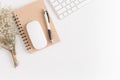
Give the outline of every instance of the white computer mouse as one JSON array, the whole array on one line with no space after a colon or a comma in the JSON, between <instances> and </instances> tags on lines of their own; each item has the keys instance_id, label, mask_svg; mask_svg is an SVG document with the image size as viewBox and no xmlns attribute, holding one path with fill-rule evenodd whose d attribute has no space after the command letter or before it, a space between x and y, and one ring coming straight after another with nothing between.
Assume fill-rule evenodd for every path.
<instances>
[{"instance_id":1,"label":"white computer mouse","mask_svg":"<svg viewBox=\"0 0 120 80\"><path fill-rule=\"evenodd\" d=\"M34 21L29 22L26 27L27 32L30 39L34 48L37 49L41 49L45 47L46 47L47 43L47 41L44 33L41 25L40 22L34 20Z\"/></svg>"}]
</instances>

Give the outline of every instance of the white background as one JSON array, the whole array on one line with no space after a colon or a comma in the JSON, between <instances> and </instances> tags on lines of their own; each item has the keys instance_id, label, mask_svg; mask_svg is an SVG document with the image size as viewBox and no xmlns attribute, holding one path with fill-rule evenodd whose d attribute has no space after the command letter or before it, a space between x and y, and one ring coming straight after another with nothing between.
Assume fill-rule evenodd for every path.
<instances>
[{"instance_id":1,"label":"white background","mask_svg":"<svg viewBox=\"0 0 120 80\"><path fill-rule=\"evenodd\" d=\"M1 48L0 53L0 80L120 80L120 22L119 24L120 18L120 5L120 1L118 0L92 0L87 6L83 7L79 10L70 16L62 20L57 19L57 18L52 10L46 2L46 4L49 10L49 12L51 16L56 27L58 33L61 39L61 42L55 45L31 55L25 51L25 49L19 36L17 38L16 47L17 57L19 61L19 65L15 70L13 67L12 60L9 53ZM1 0L2 4L3 7L9 6L17 9L18 8L31 2L35 0Z\"/></svg>"}]
</instances>

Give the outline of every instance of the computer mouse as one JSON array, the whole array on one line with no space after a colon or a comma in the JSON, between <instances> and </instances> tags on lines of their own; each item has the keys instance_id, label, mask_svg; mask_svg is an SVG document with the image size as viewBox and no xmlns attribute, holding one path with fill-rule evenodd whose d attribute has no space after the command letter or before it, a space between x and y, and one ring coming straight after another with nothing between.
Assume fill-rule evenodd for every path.
<instances>
[{"instance_id":1,"label":"computer mouse","mask_svg":"<svg viewBox=\"0 0 120 80\"><path fill-rule=\"evenodd\" d=\"M27 32L30 39L34 48L37 49L41 49L45 47L46 47L47 43L47 41L44 33L41 25L39 21L34 20L30 22L29 22L26 27Z\"/></svg>"}]
</instances>

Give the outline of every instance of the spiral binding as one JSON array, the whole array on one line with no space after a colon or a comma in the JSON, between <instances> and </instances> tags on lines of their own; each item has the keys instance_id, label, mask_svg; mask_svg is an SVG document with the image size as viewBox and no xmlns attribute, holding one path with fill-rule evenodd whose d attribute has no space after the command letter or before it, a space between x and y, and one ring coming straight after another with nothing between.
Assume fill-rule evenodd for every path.
<instances>
[{"instance_id":1,"label":"spiral binding","mask_svg":"<svg viewBox=\"0 0 120 80\"><path fill-rule=\"evenodd\" d=\"M14 15L13 17L16 25L18 29L21 36L21 38L22 38L26 48L28 49L26 50L30 50L31 48L29 44L28 40L25 34L21 24L19 19L17 15Z\"/></svg>"}]
</instances>

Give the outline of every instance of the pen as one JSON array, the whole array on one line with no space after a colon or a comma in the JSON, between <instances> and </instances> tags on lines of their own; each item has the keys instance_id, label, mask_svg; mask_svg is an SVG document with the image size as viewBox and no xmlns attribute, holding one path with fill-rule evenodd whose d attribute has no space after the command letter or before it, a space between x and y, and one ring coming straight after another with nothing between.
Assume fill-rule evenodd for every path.
<instances>
[{"instance_id":1,"label":"pen","mask_svg":"<svg viewBox=\"0 0 120 80\"><path fill-rule=\"evenodd\" d=\"M50 18L47 10L45 10L44 13L44 15L46 23L48 29L48 33L50 41L53 42L51 29L50 24Z\"/></svg>"}]
</instances>

